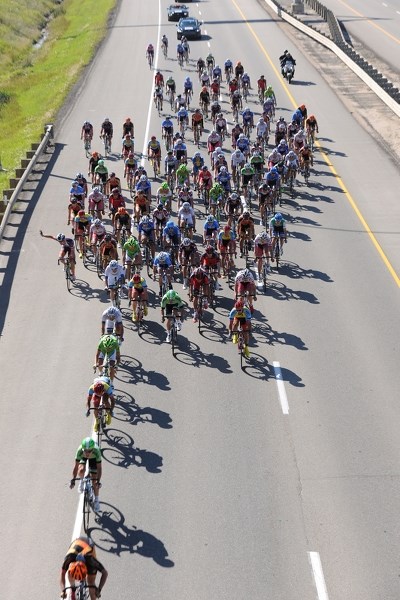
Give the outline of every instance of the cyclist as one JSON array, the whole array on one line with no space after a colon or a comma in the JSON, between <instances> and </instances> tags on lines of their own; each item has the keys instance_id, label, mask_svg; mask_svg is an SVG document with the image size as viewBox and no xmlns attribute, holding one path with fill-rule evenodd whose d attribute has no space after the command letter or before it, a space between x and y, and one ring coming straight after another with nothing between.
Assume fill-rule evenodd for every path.
<instances>
[{"instance_id":1,"label":"cyclist","mask_svg":"<svg viewBox=\"0 0 400 600\"><path fill-rule=\"evenodd\" d=\"M242 135L243 131L243 130L239 123L236 123L233 127L231 131L232 146L234 150L235 149L236 149L238 139L241 133Z\"/></svg>"},{"instance_id":2,"label":"cyclist","mask_svg":"<svg viewBox=\"0 0 400 600\"><path fill-rule=\"evenodd\" d=\"M136 190L136 194L133 200L135 207L135 216L137 223L139 220L141 218L139 217L149 213L149 209L151 201L151 186L150 182L146 176L142 175L139 179L135 186Z\"/></svg>"},{"instance_id":3,"label":"cyclist","mask_svg":"<svg viewBox=\"0 0 400 600\"><path fill-rule=\"evenodd\" d=\"M121 311L117 307L111 306L106 309L102 312L101 327L101 335L109 334L113 334L123 339L123 335L124 331Z\"/></svg>"},{"instance_id":4,"label":"cyclist","mask_svg":"<svg viewBox=\"0 0 400 600\"><path fill-rule=\"evenodd\" d=\"M244 88L247 87L247 90L251 89L251 84L250 77L247 72L244 72L241 78L242 87Z\"/></svg>"},{"instance_id":5,"label":"cyclist","mask_svg":"<svg viewBox=\"0 0 400 600\"><path fill-rule=\"evenodd\" d=\"M234 291L236 299L240 297L245 297L248 301L250 312L253 313L254 309L253 304L253 300L256 301L257 300L256 291L256 287L254 277L249 269L245 268L245 269L239 271L235 278L235 282Z\"/></svg>"},{"instance_id":6,"label":"cyclist","mask_svg":"<svg viewBox=\"0 0 400 600\"><path fill-rule=\"evenodd\" d=\"M215 181L221 185L223 189L223 197L226 197L231 191L231 175L228 171L227 167L223 164L219 169L218 175L215 177Z\"/></svg>"},{"instance_id":7,"label":"cyclist","mask_svg":"<svg viewBox=\"0 0 400 600\"><path fill-rule=\"evenodd\" d=\"M255 228L254 219L250 216L250 212L246 209L238 219L237 226L237 234L239 238L240 256L243 257L243 248L245 239L249 240L248 241L248 249L251 250L251 242L255 236Z\"/></svg>"},{"instance_id":8,"label":"cyclist","mask_svg":"<svg viewBox=\"0 0 400 600\"><path fill-rule=\"evenodd\" d=\"M158 253L155 257L153 265L154 272L154 276L159 275L159 296L161 299L162 295L163 274L165 274L167 278L169 288L173 287L172 286L172 282L173 266L170 254L167 252L163 251Z\"/></svg>"},{"instance_id":9,"label":"cyclist","mask_svg":"<svg viewBox=\"0 0 400 600\"><path fill-rule=\"evenodd\" d=\"M83 173L77 173L75 177L75 182L76 180L78 184L84 191L84 196L86 197L88 193L88 187L87 180L84 176Z\"/></svg>"},{"instance_id":10,"label":"cyclist","mask_svg":"<svg viewBox=\"0 0 400 600\"><path fill-rule=\"evenodd\" d=\"M196 66L197 73L200 74L203 70L205 67L205 63L204 59L200 57L197 61Z\"/></svg>"},{"instance_id":11,"label":"cyclist","mask_svg":"<svg viewBox=\"0 0 400 600\"><path fill-rule=\"evenodd\" d=\"M165 209L167 215L169 210L171 210L172 192L167 182L163 182L156 192L157 203L162 205L161 209L158 205L157 208L159 210ZM163 213L161 220L163 219L165 215ZM157 216L157 220L160 220L160 216ZM154 216L154 211L153 214Z\"/></svg>"},{"instance_id":12,"label":"cyclist","mask_svg":"<svg viewBox=\"0 0 400 600\"><path fill-rule=\"evenodd\" d=\"M89 233L91 248L93 255L97 254L96 253L96 246L98 242L99 246L106 234L106 230L104 225L101 220L96 218L91 224Z\"/></svg>"},{"instance_id":13,"label":"cyclist","mask_svg":"<svg viewBox=\"0 0 400 600\"><path fill-rule=\"evenodd\" d=\"M186 108L182 106L183 107L180 107L177 113L177 120L179 127L180 134L183 139L185 129L188 127L189 123L189 114Z\"/></svg>"},{"instance_id":14,"label":"cyclist","mask_svg":"<svg viewBox=\"0 0 400 600\"><path fill-rule=\"evenodd\" d=\"M215 127L216 131L220 136L222 141L222 136L226 137L227 133L227 121L222 112L219 111L216 117L215 123Z\"/></svg>"},{"instance_id":15,"label":"cyclist","mask_svg":"<svg viewBox=\"0 0 400 600\"><path fill-rule=\"evenodd\" d=\"M161 147L160 143L157 139L156 136L153 135L148 143L147 148L147 152L149 159L150 159L154 158L157 162L158 168L158 170L160 170L161 158Z\"/></svg>"},{"instance_id":16,"label":"cyclist","mask_svg":"<svg viewBox=\"0 0 400 600\"><path fill-rule=\"evenodd\" d=\"M257 235L256 236L254 242L254 247L255 259L257 262L257 270L258 280L261 281L262 279L262 259L264 255L266 257L267 265L267 271L271 270L270 269L270 262L272 246L272 241L269 235L265 230Z\"/></svg>"},{"instance_id":17,"label":"cyclist","mask_svg":"<svg viewBox=\"0 0 400 600\"><path fill-rule=\"evenodd\" d=\"M69 584L72 589L71 599L74 599L74 589L75 581L81 581L86 579L90 600L94 600L100 597L108 576L108 572L96 557L95 547L93 541L87 537L82 536L73 540L67 552L62 565L60 577L61 594L61 598L67 598L66 585L66 574L68 577ZM98 585L96 588L95 583L97 572L101 572L101 577Z\"/></svg>"},{"instance_id":18,"label":"cyclist","mask_svg":"<svg viewBox=\"0 0 400 600\"><path fill-rule=\"evenodd\" d=\"M287 235L286 222L281 213L276 213L271 219L269 223L269 234L272 239L271 260L273 263L275 254L275 248L277 240L279 238L280 251L280 255L284 254L283 253L283 242L287 243Z\"/></svg>"},{"instance_id":19,"label":"cyclist","mask_svg":"<svg viewBox=\"0 0 400 600\"><path fill-rule=\"evenodd\" d=\"M231 98L231 107L234 114L236 109L238 112L242 107L242 98L238 89L237 89L233 91ZM232 84L232 80L230 84L231 86ZM234 118L237 120L237 117Z\"/></svg>"},{"instance_id":20,"label":"cyclist","mask_svg":"<svg viewBox=\"0 0 400 600\"><path fill-rule=\"evenodd\" d=\"M306 119L305 124L306 130L308 135L309 135L314 132L319 133L318 123L315 116L312 114Z\"/></svg>"},{"instance_id":21,"label":"cyclist","mask_svg":"<svg viewBox=\"0 0 400 600\"><path fill-rule=\"evenodd\" d=\"M192 158L191 159L193 166L192 171L194 188L199 190L198 182L199 174L201 170L204 165L204 158L202 157L200 152L196 152Z\"/></svg>"},{"instance_id":22,"label":"cyclist","mask_svg":"<svg viewBox=\"0 0 400 600\"><path fill-rule=\"evenodd\" d=\"M204 118L202 113L200 109L198 107L192 115L192 119L191 124L193 132L195 128L195 127L199 127L199 133L200 137L203 132L204 126Z\"/></svg>"},{"instance_id":23,"label":"cyclist","mask_svg":"<svg viewBox=\"0 0 400 600\"><path fill-rule=\"evenodd\" d=\"M238 79L242 76L244 72L244 68L241 62L242 61L238 61L234 69L234 74L236 79Z\"/></svg>"},{"instance_id":24,"label":"cyclist","mask_svg":"<svg viewBox=\"0 0 400 600\"><path fill-rule=\"evenodd\" d=\"M215 79L219 82L222 78L222 71L220 66L216 64L212 71L212 77L215 81Z\"/></svg>"},{"instance_id":25,"label":"cyclist","mask_svg":"<svg viewBox=\"0 0 400 600\"><path fill-rule=\"evenodd\" d=\"M193 84L189 76L187 76L184 82L184 93L186 97L187 98L192 96L193 90Z\"/></svg>"},{"instance_id":26,"label":"cyclist","mask_svg":"<svg viewBox=\"0 0 400 600\"><path fill-rule=\"evenodd\" d=\"M287 124L283 116L280 116L276 124L275 133L275 145L277 146L279 142L282 138L286 138L287 134Z\"/></svg>"},{"instance_id":27,"label":"cyclist","mask_svg":"<svg viewBox=\"0 0 400 600\"><path fill-rule=\"evenodd\" d=\"M180 241L180 230L178 226L170 219L166 224L165 228L163 230L163 242L164 248L169 249L175 246L176 248L179 247Z\"/></svg>"},{"instance_id":28,"label":"cyclist","mask_svg":"<svg viewBox=\"0 0 400 600\"><path fill-rule=\"evenodd\" d=\"M189 297L191 302L193 302L193 322L198 322L198 306L199 296L203 295L207 298L202 306L206 309L208 308L208 304L211 300L210 295L210 279L206 270L201 267L197 267L192 273L189 279Z\"/></svg>"},{"instance_id":29,"label":"cyclist","mask_svg":"<svg viewBox=\"0 0 400 600\"><path fill-rule=\"evenodd\" d=\"M88 165L88 176L91 176L91 182L94 183L94 179L95 175L94 173L96 166L97 168L98 163L101 159L99 152L95 151L91 154Z\"/></svg>"},{"instance_id":30,"label":"cyclist","mask_svg":"<svg viewBox=\"0 0 400 600\"><path fill-rule=\"evenodd\" d=\"M86 466L86 462L89 461L89 473L92 480L94 493L95 493L95 500L94 511L100 512L99 495L100 482L102 474L102 458L101 451L99 447L92 438L88 437L82 440L82 442L76 451L74 469L73 467L72 478L70 484L70 490L75 486L75 479L78 478L81 480L79 484L79 492L83 493L83 477L85 476Z\"/></svg>"},{"instance_id":31,"label":"cyclist","mask_svg":"<svg viewBox=\"0 0 400 600\"><path fill-rule=\"evenodd\" d=\"M210 94L206 86L207 85L203 85L199 95L199 103L206 113L208 112L208 107L210 103Z\"/></svg>"},{"instance_id":32,"label":"cyclist","mask_svg":"<svg viewBox=\"0 0 400 600\"><path fill-rule=\"evenodd\" d=\"M114 234L118 244L119 249L121 246L121 230L125 229L126 232L131 232L132 220L130 216L125 207L120 207L115 215L114 222Z\"/></svg>"},{"instance_id":33,"label":"cyclist","mask_svg":"<svg viewBox=\"0 0 400 600\"><path fill-rule=\"evenodd\" d=\"M99 431L100 423L98 416L98 408L102 399L103 399L103 404L106 410L106 421L107 425L111 424L115 403L115 399L113 395L114 389L111 384L111 380L107 377L100 378L96 378L90 388L89 386L86 404L86 416L89 417L91 405L93 403L95 421L94 426L94 430L96 433Z\"/></svg>"},{"instance_id":34,"label":"cyclist","mask_svg":"<svg viewBox=\"0 0 400 600\"><path fill-rule=\"evenodd\" d=\"M224 63L224 67L225 77L227 81L228 81L231 76L233 72L233 64L231 60L229 59L227 59Z\"/></svg>"},{"instance_id":35,"label":"cyclist","mask_svg":"<svg viewBox=\"0 0 400 600\"><path fill-rule=\"evenodd\" d=\"M200 264L206 271L209 275L213 281L216 290L221 290L222 286L219 284L218 280L221 276L221 261L220 254L209 244L205 249L204 253L200 256Z\"/></svg>"},{"instance_id":36,"label":"cyclist","mask_svg":"<svg viewBox=\"0 0 400 600\"><path fill-rule=\"evenodd\" d=\"M313 165L313 155L311 150L308 144L306 142L303 147L303 148L300 149L299 156L299 166L302 172L304 171L305 166L308 166L309 170Z\"/></svg>"},{"instance_id":37,"label":"cyclist","mask_svg":"<svg viewBox=\"0 0 400 600\"><path fill-rule=\"evenodd\" d=\"M175 81L172 76L171 74L166 81L166 85L167 95L171 95L171 94L175 95L176 91L176 85Z\"/></svg>"},{"instance_id":38,"label":"cyclist","mask_svg":"<svg viewBox=\"0 0 400 600\"><path fill-rule=\"evenodd\" d=\"M271 169L284 159L284 157L282 156L278 150L278 146L272 150L272 152L268 155L267 160L267 164L269 169Z\"/></svg>"},{"instance_id":39,"label":"cyclist","mask_svg":"<svg viewBox=\"0 0 400 600\"><path fill-rule=\"evenodd\" d=\"M263 99L265 90L266 90L267 82L264 75L261 75L257 82L257 87L258 93Z\"/></svg>"},{"instance_id":40,"label":"cyclist","mask_svg":"<svg viewBox=\"0 0 400 600\"><path fill-rule=\"evenodd\" d=\"M101 264L104 271L111 260L117 260L118 258L117 246L117 242L110 233L106 233L99 246L99 249Z\"/></svg>"},{"instance_id":41,"label":"cyclist","mask_svg":"<svg viewBox=\"0 0 400 600\"><path fill-rule=\"evenodd\" d=\"M168 48L168 39L166 35L164 33L161 39L161 46L165 48L165 54L167 54Z\"/></svg>"},{"instance_id":42,"label":"cyclist","mask_svg":"<svg viewBox=\"0 0 400 600\"><path fill-rule=\"evenodd\" d=\"M71 221L75 220L74 219L77 215L79 211L83 209L83 204L79 201L77 199L73 198L68 205L67 210L67 225L70 225Z\"/></svg>"},{"instance_id":43,"label":"cyclist","mask_svg":"<svg viewBox=\"0 0 400 600\"><path fill-rule=\"evenodd\" d=\"M297 173L297 172L299 168L299 162L298 158L296 154L292 149L291 151L289 151L285 158L285 166L287 170L286 173L286 181L290 181L289 180L290 173L293 173L293 178L295 181Z\"/></svg>"},{"instance_id":44,"label":"cyclist","mask_svg":"<svg viewBox=\"0 0 400 600\"><path fill-rule=\"evenodd\" d=\"M188 281L188 274L189 270L188 267L193 267L198 266L199 262L199 256L196 244L189 238L184 238L181 244L180 244L178 256L179 258L179 262L182 268L183 284L183 290L187 289Z\"/></svg>"},{"instance_id":45,"label":"cyclist","mask_svg":"<svg viewBox=\"0 0 400 600\"><path fill-rule=\"evenodd\" d=\"M172 139L174 131L173 130L173 123L170 116L165 116L167 117L163 120L161 124L162 128L162 138L165 139L169 138Z\"/></svg>"},{"instance_id":46,"label":"cyclist","mask_svg":"<svg viewBox=\"0 0 400 600\"><path fill-rule=\"evenodd\" d=\"M112 222L114 226L115 215L117 211L120 207L125 207L125 200L120 191L117 187L113 187L110 195L108 199L109 208L112 218Z\"/></svg>"},{"instance_id":47,"label":"cyclist","mask_svg":"<svg viewBox=\"0 0 400 600\"><path fill-rule=\"evenodd\" d=\"M195 212L190 203L186 201L182 205L177 214L178 220L178 225L182 234L187 227L188 233L188 237L192 238L193 234L196 230L195 227L196 223Z\"/></svg>"},{"instance_id":48,"label":"cyclist","mask_svg":"<svg viewBox=\"0 0 400 600\"><path fill-rule=\"evenodd\" d=\"M105 285L106 289L109 293L111 302L114 306L115 296L116 290L118 286L122 286L125 282L125 271L122 265L117 262L118 261L114 259L109 262L106 268L104 273Z\"/></svg>"},{"instance_id":49,"label":"cyclist","mask_svg":"<svg viewBox=\"0 0 400 600\"><path fill-rule=\"evenodd\" d=\"M186 183L186 185L190 186L190 171L187 165L188 164L183 163L181 164L180 164L176 171L176 186L179 187L183 187Z\"/></svg>"},{"instance_id":50,"label":"cyclist","mask_svg":"<svg viewBox=\"0 0 400 600\"><path fill-rule=\"evenodd\" d=\"M83 250L85 243L85 238L89 233L92 217L83 210L79 210L78 215L74 219L74 232L75 238L78 242L79 250L79 257L82 258L83 254Z\"/></svg>"},{"instance_id":51,"label":"cyclist","mask_svg":"<svg viewBox=\"0 0 400 600\"><path fill-rule=\"evenodd\" d=\"M209 134L207 141L208 154L210 155L214 152L217 147L220 147L221 143L221 138L220 133L219 135L215 129Z\"/></svg>"},{"instance_id":52,"label":"cyclist","mask_svg":"<svg viewBox=\"0 0 400 600\"><path fill-rule=\"evenodd\" d=\"M42 230L40 230L40 235L45 238L52 239L60 244L61 248L58 259L58 263L65 263L65 257L69 258L71 275L71 281L75 281L75 264L76 266L75 249L74 241L72 238L68 238L63 234L61 233L56 236L48 235L43 234Z\"/></svg>"},{"instance_id":53,"label":"cyclist","mask_svg":"<svg viewBox=\"0 0 400 600\"><path fill-rule=\"evenodd\" d=\"M108 136L109 138L110 152L111 150L111 145L113 134L113 124L108 117L106 117L103 122L101 126L100 137L103 138L104 136Z\"/></svg>"},{"instance_id":54,"label":"cyclist","mask_svg":"<svg viewBox=\"0 0 400 600\"><path fill-rule=\"evenodd\" d=\"M105 358L108 357L110 366L110 377L111 381L113 381L116 369L118 367L120 360L120 350L119 341L117 336L110 334L106 334L101 337L98 345L95 357L95 367L101 371L103 364Z\"/></svg>"},{"instance_id":55,"label":"cyclist","mask_svg":"<svg viewBox=\"0 0 400 600\"><path fill-rule=\"evenodd\" d=\"M171 318L175 315L176 321L177 330L180 331L182 326L182 313L183 303L180 297L176 291L169 289L166 293L162 298L161 303L161 308L162 320L167 320L166 325L166 333L167 331L166 339L167 343L171 341Z\"/></svg>"},{"instance_id":56,"label":"cyclist","mask_svg":"<svg viewBox=\"0 0 400 600\"><path fill-rule=\"evenodd\" d=\"M135 273L130 281L128 285L129 289L129 299L132 305L132 321L136 323L137 317L137 304L140 299L143 304L143 312L144 316L148 316L148 297L147 284L145 280L139 273Z\"/></svg>"},{"instance_id":57,"label":"cyclist","mask_svg":"<svg viewBox=\"0 0 400 600\"><path fill-rule=\"evenodd\" d=\"M243 192L245 195L247 187L254 184L255 173L255 169L253 165L249 162L246 162L244 166L242 167L240 171L242 187Z\"/></svg>"},{"instance_id":58,"label":"cyclist","mask_svg":"<svg viewBox=\"0 0 400 600\"><path fill-rule=\"evenodd\" d=\"M185 144L181 138L179 136L176 141L174 145L174 153L178 162L182 163L187 162L187 148Z\"/></svg>"},{"instance_id":59,"label":"cyclist","mask_svg":"<svg viewBox=\"0 0 400 600\"><path fill-rule=\"evenodd\" d=\"M141 253L140 246L137 240L132 234L125 243L123 247L123 251L125 252L126 278L129 280L131 277L131 270L132 262L136 269L140 270L142 262L142 257Z\"/></svg>"},{"instance_id":60,"label":"cyclist","mask_svg":"<svg viewBox=\"0 0 400 600\"><path fill-rule=\"evenodd\" d=\"M88 121L86 120L83 124L81 130L81 140L85 139L89 139L91 141L93 137L93 128L92 124Z\"/></svg>"},{"instance_id":61,"label":"cyclist","mask_svg":"<svg viewBox=\"0 0 400 600\"><path fill-rule=\"evenodd\" d=\"M211 173L206 165L204 165L201 169L199 175L198 181L200 190L200 192L206 191L208 194L212 186L213 181L212 178L212 173Z\"/></svg>"},{"instance_id":62,"label":"cyclist","mask_svg":"<svg viewBox=\"0 0 400 600\"><path fill-rule=\"evenodd\" d=\"M172 177L177 168L179 163L176 156L174 155L173 150L169 150L164 160L165 176L166 177L170 177L171 179L171 184L172 182ZM172 196L172 191L171 194Z\"/></svg>"},{"instance_id":63,"label":"cyclist","mask_svg":"<svg viewBox=\"0 0 400 600\"><path fill-rule=\"evenodd\" d=\"M155 226L153 221L148 215L144 215L140 220L138 226L138 231L139 235L138 238L139 244L143 247L146 245L148 245L152 259L154 259L155 251Z\"/></svg>"},{"instance_id":64,"label":"cyclist","mask_svg":"<svg viewBox=\"0 0 400 600\"><path fill-rule=\"evenodd\" d=\"M225 202L224 211L227 217L227 225L232 228L233 224L234 218L239 216L242 204L241 203L241 198L237 192L233 192L229 194Z\"/></svg>"},{"instance_id":65,"label":"cyclist","mask_svg":"<svg viewBox=\"0 0 400 600\"><path fill-rule=\"evenodd\" d=\"M211 52L207 55L206 60L206 62L207 70L211 70L214 68L215 64L215 60Z\"/></svg>"},{"instance_id":66,"label":"cyclist","mask_svg":"<svg viewBox=\"0 0 400 600\"><path fill-rule=\"evenodd\" d=\"M121 158L123 157L125 159L128 157L131 152L134 153L134 139L131 135L131 134L128 133L123 137L122 141Z\"/></svg>"},{"instance_id":67,"label":"cyclist","mask_svg":"<svg viewBox=\"0 0 400 600\"><path fill-rule=\"evenodd\" d=\"M92 190L88 197L88 209L91 215L95 217L101 218L105 213L104 196L97 185Z\"/></svg>"},{"instance_id":68,"label":"cyclist","mask_svg":"<svg viewBox=\"0 0 400 600\"><path fill-rule=\"evenodd\" d=\"M229 225L225 225L223 230L219 232L218 237L218 249L221 255L223 269L226 276L227 268L229 264L229 268L235 266L234 262L233 257L236 253L236 245L235 234Z\"/></svg>"},{"instance_id":69,"label":"cyclist","mask_svg":"<svg viewBox=\"0 0 400 600\"><path fill-rule=\"evenodd\" d=\"M121 183L120 179L116 176L115 172L111 172L113 173L110 173L109 177L106 183L106 188L105 192L109 195L114 188L117 188L120 192L121 190Z\"/></svg>"},{"instance_id":70,"label":"cyclist","mask_svg":"<svg viewBox=\"0 0 400 600\"><path fill-rule=\"evenodd\" d=\"M273 202L273 189L269 186L265 180L258 188L258 199L261 221L264 222L265 211L268 206L272 210Z\"/></svg>"},{"instance_id":71,"label":"cyclist","mask_svg":"<svg viewBox=\"0 0 400 600\"><path fill-rule=\"evenodd\" d=\"M251 318L252 318L250 310L245 306L243 302L239 300L235 302L234 308L230 311L229 318L229 330L232 334L232 342L237 345L238 341L238 336L237 332L240 324L240 326L243 332L244 340L244 354L247 359L250 355L248 347L251 328Z\"/></svg>"},{"instance_id":72,"label":"cyclist","mask_svg":"<svg viewBox=\"0 0 400 600\"><path fill-rule=\"evenodd\" d=\"M257 182L261 180L264 164L264 160L259 150L255 147L252 149L252 153L249 160L250 164L254 169L255 173L255 181L258 181Z\"/></svg>"},{"instance_id":73,"label":"cyclist","mask_svg":"<svg viewBox=\"0 0 400 600\"><path fill-rule=\"evenodd\" d=\"M146 50L146 57L152 64L154 61L154 48L153 44L149 43Z\"/></svg>"},{"instance_id":74,"label":"cyclist","mask_svg":"<svg viewBox=\"0 0 400 600\"><path fill-rule=\"evenodd\" d=\"M178 63L183 64L185 51L182 41L178 41L176 50Z\"/></svg>"},{"instance_id":75,"label":"cyclist","mask_svg":"<svg viewBox=\"0 0 400 600\"><path fill-rule=\"evenodd\" d=\"M269 120L267 121L262 117L260 117L258 122L256 126L256 130L257 140L260 144L267 144L269 139L270 127Z\"/></svg>"},{"instance_id":76,"label":"cyclist","mask_svg":"<svg viewBox=\"0 0 400 600\"><path fill-rule=\"evenodd\" d=\"M154 78L154 83L155 87L164 87L164 78L162 74L158 69L157 71Z\"/></svg>"},{"instance_id":77,"label":"cyclist","mask_svg":"<svg viewBox=\"0 0 400 600\"><path fill-rule=\"evenodd\" d=\"M124 138L128 133L133 139L134 133L134 125L130 118L128 117L127 117L124 122L122 126L123 133L122 134L122 138Z\"/></svg>"},{"instance_id":78,"label":"cyclist","mask_svg":"<svg viewBox=\"0 0 400 600\"><path fill-rule=\"evenodd\" d=\"M85 192L83 187L79 185L77 181L73 181L71 184L71 187L69 191L71 201L74 198L81 202L83 206L84 205L85 197Z\"/></svg>"},{"instance_id":79,"label":"cyclist","mask_svg":"<svg viewBox=\"0 0 400 600\"><path fill-rule=\"evenodd\" d=\"M300 129L303 125L303 114L300 108L300 107L296 109L292 116L292 120L293 122L294 120Z\"/></svg>"},{"instance_id":80,"label":"cyclist","mask_svg":"<svg viewBox=\"0 0 400 600\"><path fill-rule=\"evenodd\" d=\"M271 99L273 100L273 105L276 106L276 98L272 85L268 85L264 93L264 100Z\"/></svg>"},{"instance_id":81,"label":"cyclist","mask_svg":"<svg viewBox=\"0 0 400 600\"><path fill-rule=\"evenodd\" d=\"M108 169L103 159L102 159L100 160L99 160L97 165L94 170L95 182L95 183L99 184L100 183L105 186L106 182L108 178Z\"/></svg>"},{"instance_id":82,"label":"cyclist","mask_svg":"<svg viewBox=\"0 0 400 600\"><path fill-rule=\"evenodd\" d=\"M159 99L160 106L159 111L162 111L163 109L163 99L164 101L163 92L163 88L160 86L156 86L153 95L153 99L156 106L157 108L157 103Z\"/></svg>"}]
</instances>

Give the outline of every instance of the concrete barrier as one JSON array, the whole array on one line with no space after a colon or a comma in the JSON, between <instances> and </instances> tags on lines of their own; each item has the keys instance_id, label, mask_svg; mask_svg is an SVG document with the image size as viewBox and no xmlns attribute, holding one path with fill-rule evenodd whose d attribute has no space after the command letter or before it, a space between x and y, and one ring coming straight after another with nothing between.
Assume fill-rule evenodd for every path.
<instances>
[{"instance_id":1,"label":"concrete barrier","mask_svg":"<svg viewBox=\"0 0 400 600\"><path fill-rule=\"evenodd\" d=\"M16 169L16 178L10 180L10 187L12 187L15 182L15 190L3 190L4 198L8 200L3 217L2 216L0 227L0 243L1 241L11 213L21 191L30 174L34 168L38 158L44 151L53 135L53 125L51 124L46 126L45 133L43 134L41 142L39 143L31 159L22 159L21 162L22 169Z\"/></svg>"},{"instance_id":2,"label":"concrete barrier","mask_svg":"<svg viewBox=\"0 0 400 600\"><path fill-rule=\"evenodd\" d=\"M294 16L285 11L279 3L274 0L264 0L267 5L281 18L307 35L334 52L342 62L348 66L399 118L400 116L400 90L385 78L386 82L382 82L383 75L358 54L344 40L340 42L340 46L331 39L305 24ZM318 3L321 7L322 16L325 14L323 8L328 11L319 1ZM318 0L305 0L312 7L312 3Z\"/></svg>"}]
</instances>

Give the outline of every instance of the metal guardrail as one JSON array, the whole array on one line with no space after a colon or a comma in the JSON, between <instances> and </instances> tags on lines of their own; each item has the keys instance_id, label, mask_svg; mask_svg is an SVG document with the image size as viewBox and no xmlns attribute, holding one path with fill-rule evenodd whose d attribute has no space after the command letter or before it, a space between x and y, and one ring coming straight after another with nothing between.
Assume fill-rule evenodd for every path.
<instances>
[{"instance_id":1,"label":"metal guardrail","mask_svg":"<svg viewBox=\"0 0 400 600\"><path fill-rule=\"evenodd\" d=\"M0 224L0 243L3 237L4 232L8 224L9 217L18 198L18 197L30 175L39 157L44 151L53 135L53 124L48 124L45 129L45 133L39 145L24 172L22 176L19 180L8 202Z\"/></svg>"},{"instance_id":2,"label":"metal guardrail","mask_svg":"<svg viewBox=\"0 0 400 600\"><path fill-rule=\"evenodd\" d=\"M275 0L264 0L269 7L280 17L304 33L331 50L361 79L367 84L370 88L396 115L400 117L400 90L393 85L387 78L371 65L360 55L343 39L343 41L331 39L310 26L304 24L301 20L290 14ZM320 6L321 12L320 16L324 17L328 9L321 4L318 0L305 0L306 4L317 2Z\"/></svg>"}]
</instances>

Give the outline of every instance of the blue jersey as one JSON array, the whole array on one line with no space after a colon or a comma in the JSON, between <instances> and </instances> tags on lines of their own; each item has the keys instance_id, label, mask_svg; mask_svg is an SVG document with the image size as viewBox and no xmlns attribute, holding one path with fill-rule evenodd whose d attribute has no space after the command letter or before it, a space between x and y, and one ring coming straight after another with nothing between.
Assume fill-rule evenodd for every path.
<instances>
[{"instance_id":1,"label":"blue jersey","mask_svg":"<svg viewBox=\"0 0 400 600\"><path fill-rule=\"evenodd\" d=\"M138 181L135 187L136 191L142 190L142 191L146 192L151 189L151 184L149 180L147 178L146 181Z\"/></svg>"},{"instance_id":2,"label":"blue jersey","mask_svg":"<svg viewBox=\"0 0 400 600\"><path fill-rule=\"evenodd\" d=\"M167 252L167 258L162 262L160 262L159 255L156 256L154 260L154 266L158 266L162 267L167 268L172 266L172 263L170 255Z\"/></svg>"},{"instance_id":3,"label":"blue jersey","mask_svg":"<svg viewBox=\"0 0 400 600\"><path fill-rule=\"evenodd\" d=\"M162 121L162 128L173 128L173 123L170 119L166 119Z\"/></svg>"},{"instance_id":4,"label":"blue jersey","mask_svg":"<svg viewBox=\"0 0 400 600\"><path fill-rule=\"evenodd\" d=\"M138 226L138 230L139 234L141 232L148 236L154 231L154 225L153 221L150 220L149 222L145 223L141 221L140 221Z\"/></svg>"},{"instance_id":5,"label":"blue jersey","mask_svg":"<svg viewBox=\"0 0 400 600\"><path fill-rule=\"evenodd\" d=\"M219 228L219 223L215 218L211 223L207 221L204 224L204 231L206 232L211 231L209 232L217 231Z\"/></svg>"},{"instance_id":6,"label":"blue jersey","mask_svg":"<svg viewBox=\"0 0 400 600\"><path fill-rule=\"evenodd\" d=\"M184 119L188 117L188 112L184 107L180 108L177 114L177 118L180 119Z\"/></svg>"},{"instance_id":7,"label":"blue jersey","mask_svg":"<svg viewBox=\"0 0 400 600\"><path fill-rule=\"evenodd\" d=\"M280 178L278 173L270 172L268 172L265 178L268 184L273 183L278 183Z\"/></svg>"},{"instance_id":8,"label":"blue jersey","mask_svg":"<svg viewBox=\"0 0 400 600\"><path fill-rule=\"evenodd\" d=\"M170 238L177 236L179 236L180 232L180 231L177 225L173 225L175 226L168 228L169 227L165 227L163 230L163 235L164 235Z\"/></svg>"}]
</instances>

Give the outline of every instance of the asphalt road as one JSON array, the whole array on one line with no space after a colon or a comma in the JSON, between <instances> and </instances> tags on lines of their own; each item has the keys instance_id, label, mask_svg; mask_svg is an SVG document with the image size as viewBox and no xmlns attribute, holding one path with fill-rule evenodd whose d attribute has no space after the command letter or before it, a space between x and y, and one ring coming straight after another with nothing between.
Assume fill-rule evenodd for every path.
<instances>
[{"instance_id":1,"label":"asphalt road","mask_svg":"<svg viewBox=\"0 0 400 600\"><path fill-rule=\"evenodd\" d=\"M218 305L201 335L188 318L184 325L176 359L166 343L154 294L146 330L140 339L127 318L122 367L117 375L118 407L105 444L100 520L91 531L110 576L103 598L226 600L263 599L398 600L399 506L400 494L398 460L399 318L399 172L369 134L363 130L304 56L297 53L296 79L289 90L278 77L277 57L290 43L258 2L223 0L190 4L191 14L204 18L202 41L191 43L193 60L211 50L220 64L228 57L242 61L254 81L263 72L276 90L280 115L289 116L295 106L304 102L317 116L320 127L319 146L310 187L298 185L295 198L282 207L291 234L280 272L271 275L267 293L258 295L250 360L242 372L236 350L226 337L227 314L232 304L232 293L224 281ZM78 282L68 295L57 260L57 244L40 238L39 229L55 234L66 229L66 198L72 176L87 167L78 133L84 119L91 119L98 133L101 120L108 115L117 128L128 114L136 125L136 148L140 151L153 131L160 136L160 119L151 105L152 75L145 59L145 48L165 32L170 40L170 59L157 62L165 75L173 71L180 86L188 72L180 72L173 54L175 24L166 22L166 2L122 3L114 24L57 134L45 178L24 193L1 245L1 329L0 362L3 375L0 433L4 451L0 460L4 481L1 491L3 556L0 571L4 598L58 596L58 571L74 530L79 495L68 488L76 446L92 430L83 408L107 296L95 273L78 264ZM122 162L114 158L107 162L122 175ZM193 61L188 73L195 78ZM251 106L258 111L254 95Z\"/></svg>"},{"instance_id":2,"label":"asphalt road","mask_svg":"<svg viewBox=\"0 0 400 600\"><path fill-rule=\"evenodd\" d=\"M324 0L324 5L333 11L336 16L345 26L349 33L373 51L375 55L388 64L399 77L400 41L400 6L398 2L383 2L379 0L350 0L346 2L342 0Z\"/></svg>"}]
</instances>

